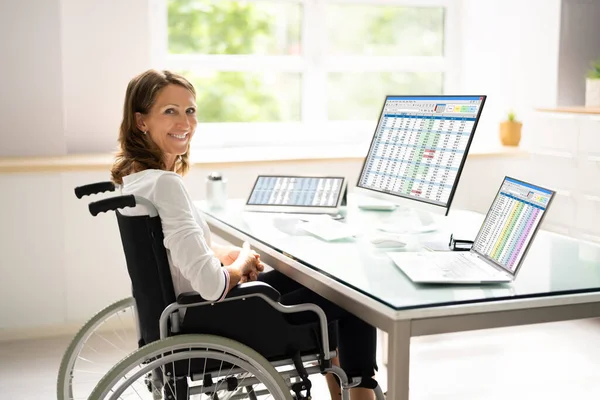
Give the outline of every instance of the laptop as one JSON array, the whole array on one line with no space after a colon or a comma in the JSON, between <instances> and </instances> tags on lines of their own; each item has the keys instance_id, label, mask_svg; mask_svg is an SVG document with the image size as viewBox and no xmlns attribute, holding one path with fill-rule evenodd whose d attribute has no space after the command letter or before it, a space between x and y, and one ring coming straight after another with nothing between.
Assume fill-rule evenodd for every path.
<instances>
[{"instance_id":1,"label":"laptop","mask_svg":"<svg viewBox=\"0 0 600 400\"><path fill-rule=\"evenodd\" d=\"M395 264L402 271L415 283L429 283L474 284L511 282L515 279L539 228L555 195L554 191L509 177L505 177L470 250L466 252L398 252L388 253Z\"/></svg>"}]
</instances>

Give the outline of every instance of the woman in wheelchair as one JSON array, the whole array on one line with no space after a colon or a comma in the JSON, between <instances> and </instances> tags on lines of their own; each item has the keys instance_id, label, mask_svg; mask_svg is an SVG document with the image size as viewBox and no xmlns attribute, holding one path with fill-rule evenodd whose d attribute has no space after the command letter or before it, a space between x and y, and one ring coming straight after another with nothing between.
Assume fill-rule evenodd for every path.
<instances>
[{"instance_id":1,"label":"woman in wheelchair","mask_svg":"<svg viewBox=\"0 0 600 400\"><path fill-rule=\"evenodd\" d=\"M167 71L149 70L133 78L127 87L119 139L120 148L111 172L114 183L120 185L122 193L144 197L154 204L159 213L174 287L176 294L193 291L198 292L205 300L218 301L224 299L228 292L240 283L258 280L269 284L281 293L280 302L285 305L314 303L323 309L329 322L337 320L339 357L332 362L342 367L348 377L362 377L362 383L350 390L352 399L374 399L374 378L376 367L376 331L374 327L276 271L263 272L264 267L259 256L245 242L242 248L218 245L212 241L208 226L194 206L181 178L189 169L190 143L197 125L196 93L194 87L183 77ZM318 320L311 313L302 312L285 316L293 323L301 324ZM329 372L326 377L332 398L340 398L340 387L336 378ZM122 209L123 214L137 215L145 212L143 205L139 204L134 208Z\"/></svg>"}]
</instances>

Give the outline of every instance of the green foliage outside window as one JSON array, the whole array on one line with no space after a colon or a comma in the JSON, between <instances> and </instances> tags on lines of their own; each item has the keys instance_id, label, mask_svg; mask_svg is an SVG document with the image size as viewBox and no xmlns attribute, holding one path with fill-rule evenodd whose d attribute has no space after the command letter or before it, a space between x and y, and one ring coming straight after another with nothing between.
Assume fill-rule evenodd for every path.
<instances>
[{"instance_id":1,"label":"green foliage outside window","mask_svg":"<svg viewBox=\"0 0 600 400\"><path fill-rule=\"evenodd\" d=\"M242 55L302 55L302 5L289 3L218 0L168 0L168 49L171 54ZM429 56L442 54L444 11L438 8L351 6L329 6L327 32L331 54ZM179 71L192 81L197 91L198 113L200 122L248 122L299 121L301 117L302 75L298 73L265 71L249 72L224 71L211 73L196 71ZM376 119L385 94L433 94L442 92L442 73L350 73L328 73L328 115L330 119Z\"/></svg>"},{"instance_id":2,"label":"green foliage outside window","mask_svg":"<svg viewBox=\"0 0 600 400\"><path fill-rule=\"evenodd\" d=\"M279 37L272 32L277 25L276 17L281 17L282 10L268 3L257 3L238 1L181 0L168 0L168 45L170 54L210 54L233 55L272 54L277 51ZM290 92L277 92L272 86L281 86L276 80L269 86L264 78L274 78L262 73L236 72L217 72L213 74L201 74L194 71L180 71L194 84L197 91L198 115L201 122L229 122L274 121L299 119L299 94L300 86L299 75L285 74L280 78L287 81ZM295 30L299 38L299 27ZM287 13L295 14L288 8ZM297 96L291 99L290 94ZM294 35L293 29L289 34Z\"/></svg>"}]
</instances>

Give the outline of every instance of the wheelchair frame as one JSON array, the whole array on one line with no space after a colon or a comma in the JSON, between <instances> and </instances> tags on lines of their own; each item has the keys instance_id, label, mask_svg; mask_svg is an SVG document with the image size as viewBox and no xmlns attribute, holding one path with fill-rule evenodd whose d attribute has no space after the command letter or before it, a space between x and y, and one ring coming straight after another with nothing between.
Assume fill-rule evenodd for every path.
<instances>
[{"instance_id":1,"label":"wheelchair frame","mask_svg":"<svg viewBox=\"0 0 600 400\"><path fill-rule=\"evenodd\" d=\"M320 353L306 355L298 359L290 358L273 362L267 360L261 356L254 357L261 358L273 367L293 366L291 370L276 373L288 381L288 389L294 390L298 399L306 398L300 393L304 391L309 395L311 386L308 376L318 374L333 373L338 377L341 389L342 399L349 400L349 389L360 384L360 378L356 378L350 383L345 372L339 367L332 365L331 359L337 352L329 350L329 341L328 322L325 314L321 308L314 304L283 305L276 301L279 293L271 287L261 282L243 283L232 289L220 303L256 297L260 298L280 313L288 314L300 312L314 312L318 317L320 332ZM180 311L195 307L211 306L217 302L203 300L198 293L183 293L178 296L177 301L168 305L162 312L159 322L160 339L144 345L120 361L114 369L148 346L158 347L170 338L183 336L208 337L213 335L195 334L191 335L179 334L182 321ZM89 203L89 210L93 217L103 212L114 211L127 207L134 207L139 204L145 206L149 218L159 217L158 211L149 200L139 196L125 195L111 197ZM111 182L99 182L75 188L75 193L78 198L107 191L114 191L117 187ZM108 373L99 381L90 398L94 398L94 394L102 391L102 387L114 382L118 378ZM72 375L72 371L63 371L62 363L59 375L59 400L62 399L60 391L61 386L64 394L66 382L60 383L61 374L65 374L65 380ZM73 358L73 354L67 354L78 348L77 336L65 354L63 361L69 356ZM380 387L376 386L374 390L378 400L385 398ZM152 379L165 382L166 376L156 376L156 369ZM136 329L140 338L140 321L136 313ZM318 365L305 367L304 363L317 361ZM80 339L90 334L86 332L79 332ZM87 329L93 329L100 323L97 321ZM200 378L194 374L189 377L193 381ZM247 396L252 399L257 397L253 394ZM238 342L243 348L247 346ZM300 381L292 383L296 378ZM66 368L72 368L72 364ZM134 302L134 312L136 307Z\"/></svg>"}]
</instances>

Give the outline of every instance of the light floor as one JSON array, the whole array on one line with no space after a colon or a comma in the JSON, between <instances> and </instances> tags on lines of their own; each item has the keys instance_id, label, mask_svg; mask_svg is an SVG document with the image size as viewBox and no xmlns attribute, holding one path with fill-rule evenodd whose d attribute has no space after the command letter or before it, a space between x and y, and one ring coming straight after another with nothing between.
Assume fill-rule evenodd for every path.
<instances>
[{"instance_id":1,"label":"light floor","mask_svg":"<svg viewBox=\"0 0 600 400\"><path fill-rule=\"evenodd\" d=\"M484 399L489 400L548 399L600 399L600 319L577 321L433 336L413 339L411 350L411 399L428 400L454 399L459 400ZM0 342L0 399L30 400L56 400L55 383L60 359L70 339L65 337L34 341ZM328 399L323 377L316 376L311 379L316 388L313 392L313 399ZM385 390L385 369L381 369L379 379Z\"/></svg>"}]
</instances>

